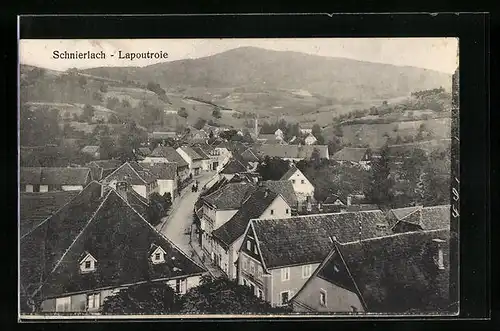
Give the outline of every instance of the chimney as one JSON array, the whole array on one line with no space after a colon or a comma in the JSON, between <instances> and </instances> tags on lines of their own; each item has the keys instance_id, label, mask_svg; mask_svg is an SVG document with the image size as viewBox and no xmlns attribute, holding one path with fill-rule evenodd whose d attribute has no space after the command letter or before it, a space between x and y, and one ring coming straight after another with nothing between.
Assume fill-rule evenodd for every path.
<instances>
[{"instance_id":1,"label":"chimney","mask_svg":"<svg viewBox=\"0 0 500 331\"><path fill-rule=\"evenodd\" d=\"M270 192L269 188L266 188L264 194L264 199L265 197L266 199L269 194L269 190Z\"/></svg>"},{"instance_id":2,"label":"chimney","mask_svg":"<svg viewBox=\"0 0 500 331\"><path fill-rule=\"evenodd\" d=\"M441 239L437 238L435 239L433 239L433 241L437 247L437 256L434 257L434 261L436 264L439 270L443 270L445 269L444 262L444 255L442 245L445 241Z\"/></svg>"},{"instance_id":3,"label":"chimney","mask_svg":"<svg viewBox=\"0 0 500 331\"><path fill-rule=\"evenodd\" d=\"M349 194L349 196L347 196L347 206L351 206L352 202L352 198Z\"/></svg>"},{"instance_id":4,"label":"chimney","mask_svg":"<svg viewBox=\"0 0 500 331\"><path fill-rule=\"evenodd\" d=\"M128 188L128 182L122 181L116 183L116 190L121 197L126 201L128 202L127 196Z\"/></svg>"}]
</instances>

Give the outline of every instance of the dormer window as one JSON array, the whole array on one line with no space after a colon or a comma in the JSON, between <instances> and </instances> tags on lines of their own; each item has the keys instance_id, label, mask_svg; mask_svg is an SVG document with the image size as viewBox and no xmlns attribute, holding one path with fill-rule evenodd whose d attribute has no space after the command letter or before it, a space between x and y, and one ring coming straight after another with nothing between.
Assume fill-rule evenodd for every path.
<instances>
[{"instance_id":1,"label":"dormer window","mask_svg":"<svg viewBox=\"0 0 500 331\"><path fill-rule=\"evenodd\" d=\"M151 255L151 260L153 264L155 264L164 263L166 254L164 250L159 246L157 246L154 250Z\"/></svg>"},{"instance_id":2,"label":"dormer window","mask_svg":"<svg viewBox=\"0 0 500 331\"><path fill-rule=\"evenodd\" d=\"M88 252L84 253L83 257L80 261L80 271L83 273L87 273L92 272L96 270L96 264L97 260L89 253Z\"/></svg>"}]
</instances>

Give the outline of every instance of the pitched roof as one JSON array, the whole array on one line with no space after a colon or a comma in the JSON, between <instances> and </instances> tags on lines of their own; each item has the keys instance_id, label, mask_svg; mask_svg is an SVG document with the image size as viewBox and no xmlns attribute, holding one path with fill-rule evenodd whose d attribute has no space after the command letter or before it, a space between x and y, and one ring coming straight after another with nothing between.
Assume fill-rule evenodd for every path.
<instances>
[{"instance_id":1,"label":"pitched roof","mask_svg":"<svg viewBox=\"0 0 500 331\"><path fill-rule=\"evenodd\" d=\"M241 159L247 162L259 162L260 160L259 155L258 157L257 152L253 151L253 149L252 148L248 148L240 154Z\"/></svg>"},{"instance_id":2,"label":"pitched roof","mask_svg":"<svg viewBox=\"0 0 500 331\"><path fill-rule=\"evenodd\" d=\"M338 246L341 255L369 312L385 312L392 313L406 311L410 309L435 310L436 306L444 308L448 305L449 293L449 245L450 233L448 228L439 230L411 232L370 239ZM434 249L432 240L438 238L445 241L442 245L444 256L444 262L445 270L438 270L434 262ZM317 276L329 281L336 281L331 259L317 271Z\"/></svg>"},{"instance_id":3,"label":"pitched roof","mask_svg":"<svg viewBox=\"0 0 500 331\"><path fill-rule=\"evenodd\" d=\"M200 147L192 147L192 148L198 155L202 157L202 159L210 159L210 156Z\"/></svg>"},{"instance_id":4,"label":"pitched roof","mask_svg":"<svg viewBox=\"0 0 500 331\"><path fill-rule=\"evenodd\" d=\"M89 168L79 168L59 167L61 168L54 167L32 168L20 167L20 180L21 184L30 184L53 185L87 185L91 175Z\"/></svg>"},{"instance_id":5,"label":"pitched roof","mask_svg":"<svg viewBox=\"0 0 500 331\"><path fill-rule=\"evenodd\" d=\"M151 150L149 148L145 147L141 147L137 149L137 154L141 155L142 156L149 156L147 155L151 154Z\"/></svg>"},{"instance_id":6,"label":"pitched roof","mask_svg":"<svg viewBox=\"0 0 500 331\"><path fill-rule=\"evenodd\" d=\"M255 191L256 187L250 183L244 182L237 183L229 183L223 186L216 191L208 195L202 197L203 201L204 201L214 206L218 209L222 210L226 210L239 209L244 201Z\"/></svg>"},{"instance_id":7,"label":"pitched roof","mask_svg":"<svg viewBox=\"0 0 500 331\"><path fill-rule=\"evenodd\" d=\"M91 170L92 180L100 181L103 177L103 175L104 169L96 166L89 166L90 170Z\"/></svg>"},{"instance_id":8,"label":"pitched roof","mask_svg":"<svg viewBox=\"0 0 500 331\"><path fill-rule=\"evenodd\" d=\"M163 180L173 180L176 178L177 168L177 164L175 163L158 163L152 164L144 163L140 163L141 167L147 170L155 176L155 178Z\"/></svg>"},{"instance_id":9,"label":"pitched roof","mask_svg":"<svg viewBox=\"0 0 500 331\"><path fill-rule=\"evenodd\" d=\"M279 195L273 191L268 191L264 188L259 188L244 202L236 214L227 222L213 232L213 236L216 238L227 247L233 243L244 234L246 228L251 219L259 218L264 212L273 202Z\"/></svg>"},{"instance_id":10,"label":"pitched roof","mask_svg":"<svg viewBox=\"0 0 500 331\"><path fill-rule=\"evenodd\" d=\"M200 160L204 158L201 156L192 149L191 147L187 146L183 146L179 148L186 153L192 160Z\"/></svg>"},{"instance_id":11,"label":"pitched roof","mask_svg":"<svg viewBox=\"0 0 500 331\"><path fill-rule=\"evenodd\" d=\"M92 183L90 189L85 190L68 205L34 230L21 241L21 281L28 293L36 292L43 297L53 297L68 293L82 292L100 288L113 287L149 280L166 279L203 273L205 269L192 260L170 241L155 229L114 190L110 189L103 198L100 194L100 185ZM97 261L97 271L83 274L79 272L78 263L83 252L89 252ZM160 246L167 254L165 263L153 265L149 263L149 250L153 244ZM42 275L40 284L40 271L46 270L46 277Z\"/></svg>"},{"instance_id":12,"label":"pitched roof","mask_svg":"<svg viewBox=\"0 0 500 331\"><path fill-rule=\"evenodd\" d=\"M267 268L276 268L289 265L319 263L325 258L332 248L330 237L336 237L339 242L350 242L379 236L388 230L378 228L377 224L386 224L385 216L382 211L370 211L366 212L338 213L299 216L282 219L258 219L252 221L260 246L261 252Z\"/></svg>"},{"instance_id":13,"label":"pitched roof","mask_svg":"<svg viewBox=\"0 0 500 331\"><path fill-rule=\"evenodd\" d=\"M297 171L301 171L294 165L292 165L289 169L280 179L280 180L284 180L288 181L296 172Z\"/></svg>"},{"instance_id":14,"label":"pitched roof","mask_svg":"<svg viewBox=\"0 0 500 331\"><path fill-rule=\"evenodd\" d=\"M392 215L390 214L388 218L391 226L394 226L398 222L402 221L420 226L423 230L432 230L444 228L450 228L450 221L451 205L441 205L437 206L426 206L428 207L418 206L394 209L391 210Z\"/></svg>"},{"instance_id":15,"label":"pitched roof","mask_svg":"<svg viewBox=\"0 0 500 331\"><path fill-rule=\"evenodd\" d=\"M246 167L240 161L235 158L233 158L228 162L220 172L222 174L234 174L238 173L245 172L247 171Z\"/></svg>"},{"instance_id":16,"label":"pitched roof","mask_svg":"<svg viewBox=\"0 0 500 331\"><path fill-rule=\"evenodd\" d=\"M289 158L308 159L312 156L314 149L318 150L321 158L328 158L328 145L292 145L270 144L264 144L262 145L254 145L255 149L264 155L272 157Z\"/></svg>"},{"instance_id":17,"label":"pitched roof","mask_svg":"<svg viewBox=\"0 0 500 331\"><path fill-rule=\"evenodd\" d=\"M293 207L297 205L297 197L291 182L287 180L280 180L272 181L274 180L262 181L263 186L267 187L272 191L281 195L289 205L289 206Z\"/></svg>"},{"instance_id":18,"label":"pitched roof","mask_svg":"<svg viewBox=\"0 0 500 331\"><path fill-rule=\"evenodd\" d=\"M144 185L152 182L158 178L153 174L153 173L136 162L126 162L121 166L110 174L102 180L106 183L109 183L115 181L126 181L132 185Z\"/></svg>"},{"instance_id":19,"label":"pitched roof","mask_svg":"<svg viewBox=\"0 0 500 331\"><path fill-rule=\"evenodd\" d=\"M94 165L98 167L105 169L103 170L115 169L119 167L119 166L123 164L123 162L117 159L109 159L107 160L99 160L93 161L88 164L89 166Z\"/></svg>"},{"instance_id":20,"label":"pitched roof","mask_svg":"<svg viewBox=\"0 0 500 331\"><path fill-rule=\"evenodd\" d=\"M157 146L149 156L152 157L161 157L166 158L169 162L173 162L177 163L179 168L188 167L189 165L184 159L173 147L167 146Z\"/></svg>"},{"instance_id":21,"label":"pitched roof","mask_svg":"<svg viewBox=\"0 0 500 331\"><path fill-rule=\"evenodd\" d=\"M154 132L150 134L149 133L149 137L153 139L164 139L171 138L173 139L177 137L178 136L176 132Z\"/></svg>"},{"instance_id":22,"label":"pitched roof","mask_svg":"<svg viewBox=\"0 0 500 331\"><path fill-rule=\"evenodd\" d=\"M368 149L366 148L356 148L346 147L335 153L332 157L332 159L340 161L346 161L357 162L362 161Z\"/></svg>"},{"instance_id":23,"label":"pitched roof","mask_svg":"<svg viewBox=\"0 0 500 331\"><path fill-rule=\"evenodd\" d=\"M34 193L22 192L20 194L20 233L22 237L25 234L30 230L41 222L46 219L67 203L77 195L78 195L79 191L59 191L55 192Z\"/></svg>"},{"instance_id":24,"label":"pitched roof","mask_svg":"<svg viewBox=\"0 0 500 331\"><path fill-rule=\"evenodd\" d=\"M257 139L260 140L277 140L277 136L273 133L274 134L260 134Z\"/></svg>"}]
</instances>

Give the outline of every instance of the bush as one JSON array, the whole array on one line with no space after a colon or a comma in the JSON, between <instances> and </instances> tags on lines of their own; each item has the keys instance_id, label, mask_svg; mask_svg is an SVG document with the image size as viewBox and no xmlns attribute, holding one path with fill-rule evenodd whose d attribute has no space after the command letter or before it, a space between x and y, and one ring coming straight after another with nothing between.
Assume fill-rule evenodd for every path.
<instances>
[{"instance_id":1,"label":"bush","mask_svg":"<svg viewBox=\"0 0 500 331\"><path fill-rule=\"evenodd\" d=\"M188 117L188 113L187 110L183 107L181 107L179 111L176 113L181 117L186 118Z\"/></svg>"}]
</instances>

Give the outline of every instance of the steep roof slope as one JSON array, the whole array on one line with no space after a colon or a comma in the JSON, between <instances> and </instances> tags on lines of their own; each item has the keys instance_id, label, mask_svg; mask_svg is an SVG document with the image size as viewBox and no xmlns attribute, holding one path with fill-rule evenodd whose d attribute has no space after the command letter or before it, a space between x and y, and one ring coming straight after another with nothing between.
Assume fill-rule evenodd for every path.
<instances>
[{"instance_id":1,"label":"steep roof slope","mask_svg":"<svg viewBox=\"0 0 500 331\"><path fill-rule=\"evenodd\" d=\"M223 186L216 191L208 195L202 197L203 201L204 201L214 206L218 209L225 210L235 209L239 209L244 201L255 191L256 187L250 183L244 182L237 183L229 183Z\"/></svg>"}]
</instances>

